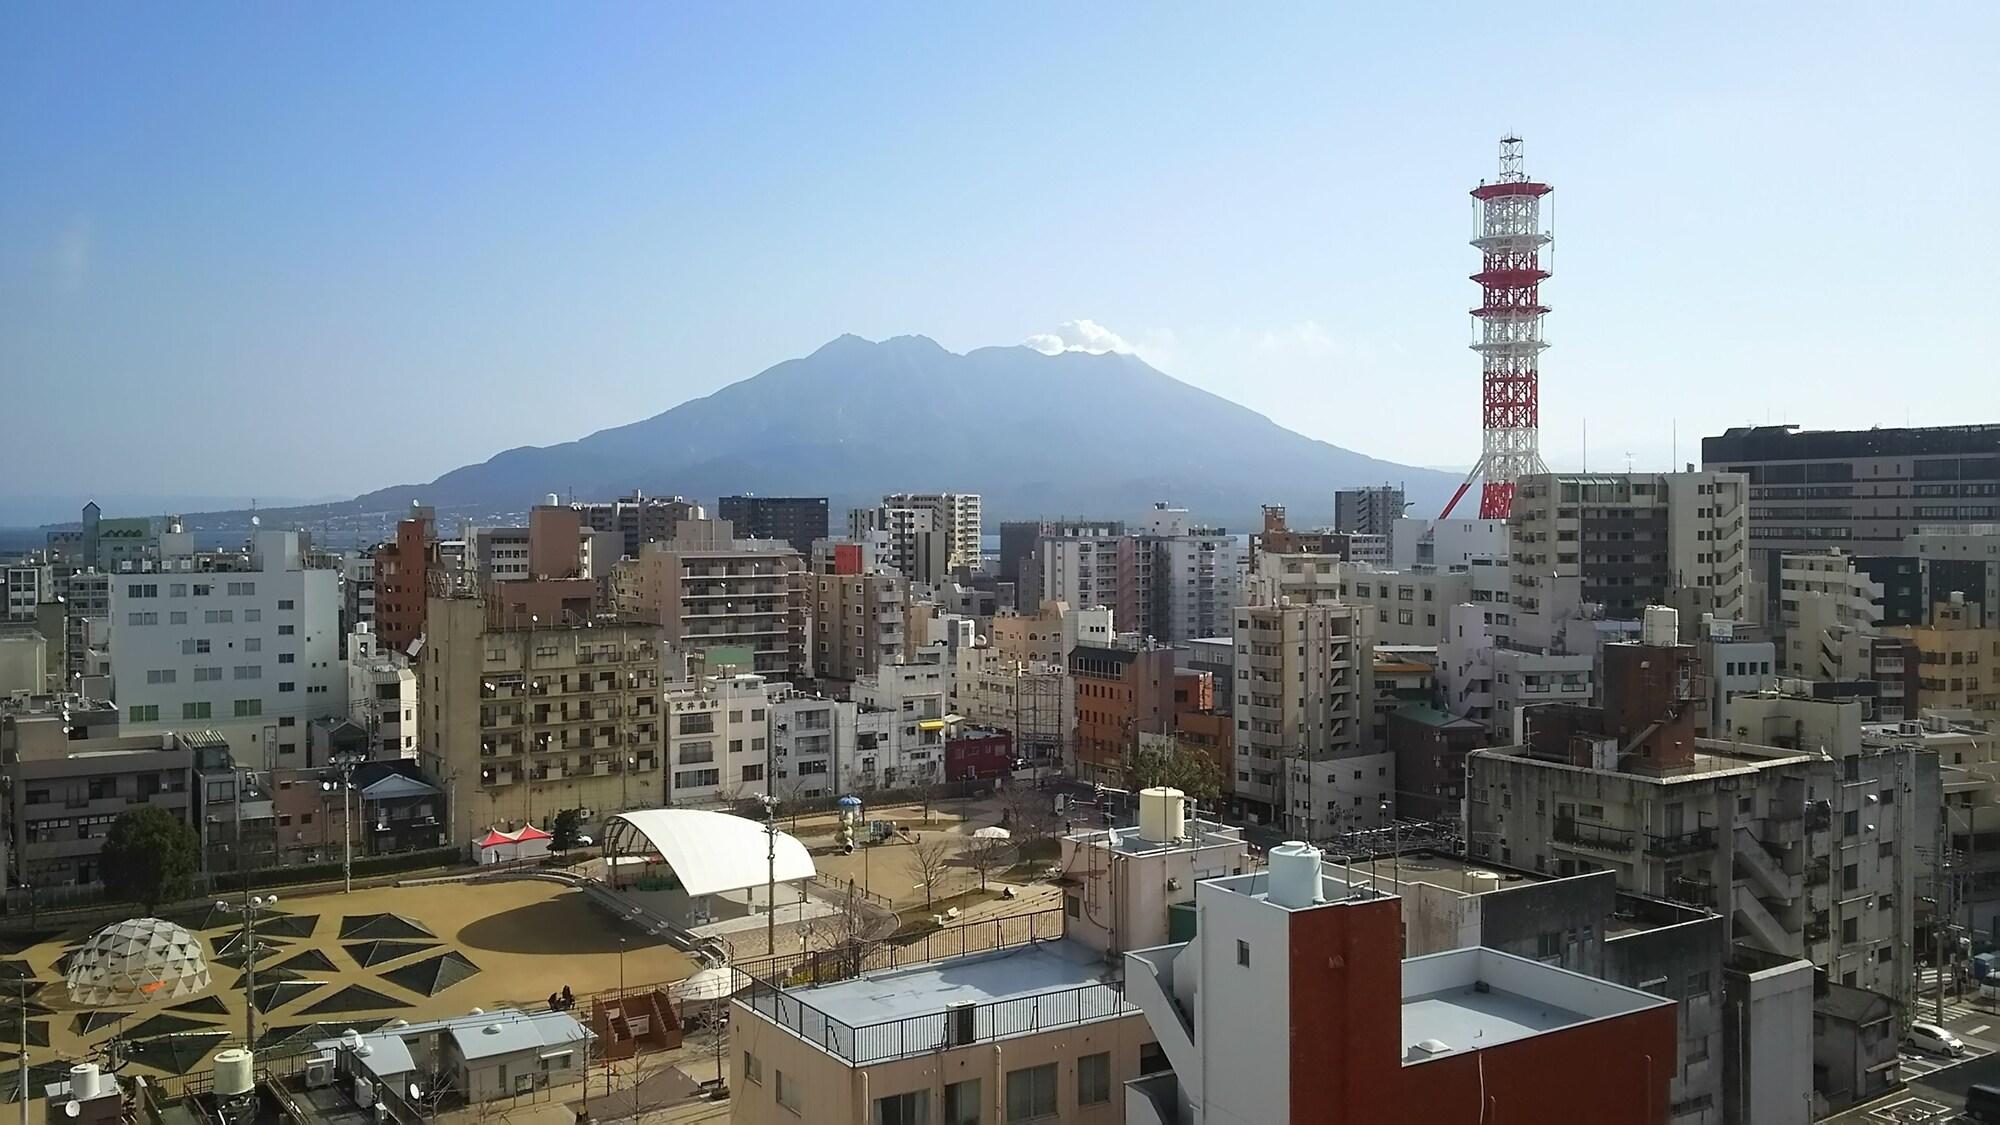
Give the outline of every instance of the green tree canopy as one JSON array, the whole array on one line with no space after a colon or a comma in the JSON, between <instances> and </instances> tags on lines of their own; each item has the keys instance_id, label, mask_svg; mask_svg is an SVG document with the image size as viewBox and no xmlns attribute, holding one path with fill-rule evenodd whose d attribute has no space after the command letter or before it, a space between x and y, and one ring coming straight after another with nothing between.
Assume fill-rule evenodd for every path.
<instances>
[{"instance_id":1,"label":"green tree canopy","mask_svg":"<svg viewBox=\"0 0 2000 1125\"><path fill-rule=\"evenodd\" d=\"M1214 761L1201 749L1184 745L1174 738L1146 738L1127 758L1127 773L1136 788L1168 787L1179 790L1189 798L1202 801L1213 798L1220 793L1221 774Z\"/></svg>"},{"instance_id":2,"label":"green tree canopy","mask_svg":"<svg viewBox=\"0 0 2000 1125\"><path fill-rule=\"evenodd\" d=\"M185 898L193 894L193 876L199 865L199 843L193 827L164 810L150 805L131 809L119 815L106 836L98 858L106 889L117 898L139 902L151 913L159 904Z\"/></svg>"},{"instance_id":3,"label":"green tree canopy","mask_svg":"<svg viewBox=\"0 0 2000 1125\"><path fill-rule=\"evenodd\" d=\"M559 853L566 852L577 846L582 822L582 811L579 807L560 810L555 817L550 829L551 834L550 849Z\"/></svg>"}]
</instances>

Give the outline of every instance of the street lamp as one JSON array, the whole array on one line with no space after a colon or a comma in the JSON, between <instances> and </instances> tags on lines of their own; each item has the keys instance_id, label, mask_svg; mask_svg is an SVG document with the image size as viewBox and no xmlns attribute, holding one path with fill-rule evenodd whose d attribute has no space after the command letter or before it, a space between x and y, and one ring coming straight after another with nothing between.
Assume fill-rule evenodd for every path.
<instances>
[{"instance_id":1,"label":"street lamp","mask_svg":"<svg viewBox=\"0 0 2000 1125\"><path fill-rule=\"evenodd\" d=\"M321 781L321 792L328 794L337 791L341 794L343 813L343 869L344 893L351 893L351 819L349 795L353 788L352 775L354 766L366 758L347 752L334 755L329 765L339 774L339 781L328 778Z\"/></svg>"},{"instance_id":2,"label":"street lamp","mask_svg":"<svg viewBox=\"0 0 2000 1125\"><path fill-rule=\"evenodd\" d=\"M224 900L219 900L214 904L218 911L239 914L241 918L240 939L244 960L243 982L245 1001L246 1048L254 1050L256 1042L255 1026L256 1010L254 1000L255 968L258 955L265 948L256 940L255 923L259 916L276 909L279 897L275 894L252 897L246 884L241 904L233 905Z\"/></svg>"}]
</instances>

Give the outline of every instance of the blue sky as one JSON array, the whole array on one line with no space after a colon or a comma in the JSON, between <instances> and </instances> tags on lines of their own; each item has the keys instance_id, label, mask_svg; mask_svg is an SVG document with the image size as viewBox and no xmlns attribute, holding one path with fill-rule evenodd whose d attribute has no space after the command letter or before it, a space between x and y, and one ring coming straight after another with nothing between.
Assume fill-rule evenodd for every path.
<instances>
[{"instance_id":1,"label":"blue sky","mask_svg":"<svg viewBox=\"0 0 2000 1125\"><path fill-rule=\"evenodd\" d=\"M1577 465L1586 418L1593 467L1663 466L1727 424L1771 419L1821 427L2000 420L2000 380L1990 339L2000 298L1994 121L2000 118L2000 9L1993 5L1163 6L500 5L16 6L0 39L0 395L9 422L0 497L92 492L316 497L423 479L513 445L553 443L664 410L845 333L930 335L952 349L1010 343L1089 319L1171 372L1323 439L1414 464L1464 464L1477 450L1477 363L1470 351L1472 184L1493 173L1495 138L1521 131L1532 173L1553 183L1556 242L1544 376L1544 448L1558 468Z\"/></svg>"}]
</instances>

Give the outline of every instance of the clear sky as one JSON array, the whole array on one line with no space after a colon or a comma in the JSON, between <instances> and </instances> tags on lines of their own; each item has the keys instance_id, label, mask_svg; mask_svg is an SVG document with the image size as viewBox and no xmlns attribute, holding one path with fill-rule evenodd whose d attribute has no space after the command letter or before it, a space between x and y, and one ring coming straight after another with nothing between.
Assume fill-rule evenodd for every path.
<instances>
[{"instance_id":1,"label":"clear sky","mask_svg":"<svg viewBox=\"0 0 2000 1125\"><path fill-rule=\"evenodd\" d=\"M1478 450L1469 187L1493 174L1497 136L1522 132L1531 173L1554 184L1555 251L1543 388L1545 451L1559 469L1577 465L1587 418L1591 467L1663 466L1727 424L1772 420L1818 427L2000 420L1999 307L2000 5L1249 5L362 4L13 5L0 24L0 497L83 493L320 496L420 480L517 444L548 444L653 414L839 335L928 334L954 350L1016 342L1086 319L1171 372L1337 444L1413 464L1464 465Z\"/></svg>"}]
</instances>

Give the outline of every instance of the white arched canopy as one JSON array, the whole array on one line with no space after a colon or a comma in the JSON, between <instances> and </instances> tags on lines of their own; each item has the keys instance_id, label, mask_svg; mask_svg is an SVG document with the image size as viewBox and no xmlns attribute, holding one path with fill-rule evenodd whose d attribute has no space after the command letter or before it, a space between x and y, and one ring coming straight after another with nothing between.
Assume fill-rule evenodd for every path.
<instances>
[{"instance_id":1,"label":"white arched canopy","mask_svg":"<svg viewBox=\"0 0 2000 1125\"><path fill-rule=\"evenodd\" d=\"M771 871L769 856L772 844L765 825L743 817L704 810L671 808L632 811L615 815L605 829L604 850L608 857L653 852L671 869L687 895L699 896L763 886L769 878L781 884L811 879L817 872L810 853L793 835L775 831L775 876Z\"/></svg>"}]
</instances>

